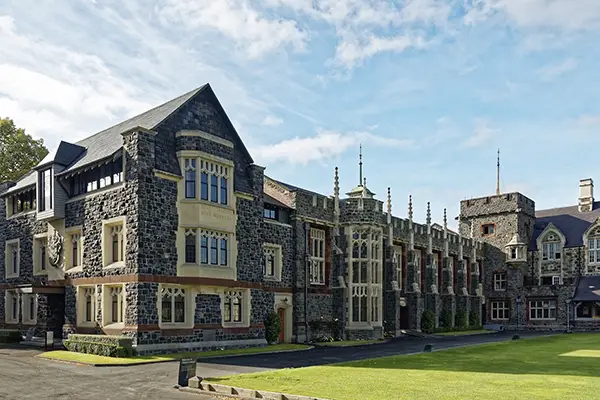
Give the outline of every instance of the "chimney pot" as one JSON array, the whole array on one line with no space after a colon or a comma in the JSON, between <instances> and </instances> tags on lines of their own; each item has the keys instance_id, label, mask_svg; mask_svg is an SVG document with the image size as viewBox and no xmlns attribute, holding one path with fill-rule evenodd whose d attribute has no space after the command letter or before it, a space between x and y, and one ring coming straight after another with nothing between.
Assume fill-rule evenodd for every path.
<instances>
[{"instance_id":1,"label":"chimney pot","mask_svg":"<svg viewBox=\"0 0 600 400\"><path fill-rule=\"evenodd\" d=\"M580 212L588 212L593 210L594 201L593 192L593 180L590 178L580 180L579 185L579 190L578 207Z\"/></svg>"}]
</instances>

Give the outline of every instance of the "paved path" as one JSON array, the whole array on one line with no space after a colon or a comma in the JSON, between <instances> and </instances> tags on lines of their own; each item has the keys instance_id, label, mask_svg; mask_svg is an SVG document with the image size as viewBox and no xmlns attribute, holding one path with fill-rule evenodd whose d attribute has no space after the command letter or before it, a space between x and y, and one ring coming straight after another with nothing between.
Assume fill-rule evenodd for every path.
<instances>
[{"instance_id":1,"label":"paved path","mask_svg":"<svg viewBox=\"0 0 600 400\"><path fill-rule=\"evenodd\" d=\"M178 363L149 364L132 367L100 367L80 366L32 358L41 351L21 348L0 348L0 399L88 399L92 400L107 399L171 399L175 400L193 399L200 400L201 396L179 392L172 387L177 381ZM282 354L244 356L205 360L197 365L197 374L204 377L211 377L243 373L264 371L272 369L307 366L418 352L422 351L424 344L431 343L438 349L507 340L511 339L512 334L507 333L463 337L450 337L432 340L413 338L404 338L383 344L351 348L328 348ZM538 333L524 333L522 337L538 336Z\"/></svg>"}]
</instances>

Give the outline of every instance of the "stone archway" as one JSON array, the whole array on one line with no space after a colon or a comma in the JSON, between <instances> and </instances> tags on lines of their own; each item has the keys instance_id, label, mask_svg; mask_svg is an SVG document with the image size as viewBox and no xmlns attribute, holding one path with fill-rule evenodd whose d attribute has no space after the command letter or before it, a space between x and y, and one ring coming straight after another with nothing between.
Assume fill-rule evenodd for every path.
<instances>
[{"instance_id":1,"label":"stone archway","mask_svg":"<svg viewBox=\"0 0 600 400\"><path fill-rule=\"evenodd\" d=\"M292 343L292 332L293 314L292 295L288 293L282 294L276 292L275 297L274 310L280 317L282 321L282 332L280 333L279 342L288 343Z\"/></svg>"}]
</instances>

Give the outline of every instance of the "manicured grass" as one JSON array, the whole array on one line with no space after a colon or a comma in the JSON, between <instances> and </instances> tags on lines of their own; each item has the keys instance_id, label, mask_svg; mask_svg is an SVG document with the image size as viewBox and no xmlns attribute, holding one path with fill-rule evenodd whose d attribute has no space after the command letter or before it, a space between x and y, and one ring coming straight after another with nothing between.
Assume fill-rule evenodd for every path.
<instances>
[{"instance_id":1,"label":"manicured grass","mask_svg":"<svg viewBox=\"0 0 600 400\"><path fill-rule=\"evenodd\" d=\"M309 346L297 344L279 344L265 347L219 350L213 351L177 353L161 355L138 356L127 358L118 358L79 353L67 351L54 351L42 353L39 357L49 359L89 364L112 365L131 365L147 363L174 361L186 358L204 358L235 355L241 355L256 354L281 351L302 350L309 348Z\"/></svg>"},{"instance_id":2,"label":"manicured grass","mask_svg":"<svg viewBox=\"0 0 600 400\"><path fill-rule=\"evenodd\" d=\"M358 399L368 400L395 399L507 399L558 399L563 400L596 398L600 392L600 364L596 358L600 348L600 334L565 334L553 336L473 346L423 354L389 357L323 366L206 379L211 382L239 387L345 400ZM574 357L560 356L576 351L592 351L593 357Z\"/></svg>"},{"instance_id":3,"label":"manicured grass","mask_svg":"<svg viewBox=\"0 0 600 400\"><path fill-rule=\"evenodd\" d=\"M383 341L379 340L354 340L352 341L344 341L324 342L318 343L319 346L334 347L348 347L361 345L365 345L379 343L383 343Z\"/></svg>"},{"instance_id":4,"label":"manicured grass","mask_svg":"<svg viewBox=\"0 0 600 400\"><path fill-rule=\"evenodd\" d=\"M445 336L458 336L467 335L482 334L495 333L498 331L486 330L465 330L467 331L446 332L441 333L437 333L436 335Z\"/></svg>"}]
</instances>

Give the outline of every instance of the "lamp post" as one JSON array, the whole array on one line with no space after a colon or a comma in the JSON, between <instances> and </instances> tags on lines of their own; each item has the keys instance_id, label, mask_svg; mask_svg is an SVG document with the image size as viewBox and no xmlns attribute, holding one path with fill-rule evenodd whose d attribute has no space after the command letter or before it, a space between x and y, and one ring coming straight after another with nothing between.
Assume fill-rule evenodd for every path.
<instances>
[{"instance_id":1,"label":"lamp post","mask_svg":"<svg viewBox=\"0 0 600 400\"><path fill-rule=\"evenodd\" d=\"M516 297L517 311L517 329L515 330L519 331L520 317L520 309L522 301L522 299L520 295Z\"/></svg>"}]
</instances>

